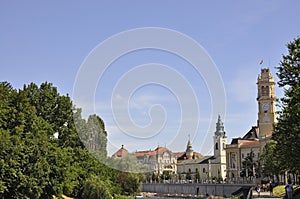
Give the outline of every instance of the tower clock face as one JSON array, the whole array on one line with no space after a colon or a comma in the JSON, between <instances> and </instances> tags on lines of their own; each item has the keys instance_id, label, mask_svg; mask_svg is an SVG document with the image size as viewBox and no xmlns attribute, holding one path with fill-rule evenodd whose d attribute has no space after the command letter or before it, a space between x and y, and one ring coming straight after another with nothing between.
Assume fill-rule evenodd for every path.
<instances>
[{"instance_id":1,"label":"tower clock face","mask_svg":"<svg viewBox=\"0 0 300 199\"><path fill-rule=\"evenodd\" d=\"M265 111L269 109L269 104L265 103L262 105L262 109Z\"/></svg>"}]
</instances>

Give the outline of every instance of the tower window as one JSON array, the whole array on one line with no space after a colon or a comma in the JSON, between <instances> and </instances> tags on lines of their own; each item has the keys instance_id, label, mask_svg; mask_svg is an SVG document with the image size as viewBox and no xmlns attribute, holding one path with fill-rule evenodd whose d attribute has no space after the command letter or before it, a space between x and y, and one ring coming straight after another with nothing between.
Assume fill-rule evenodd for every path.
<instances>
[{"instance_id":1,"label":"tower window","mask_svg":"<svg viewBox=\"0 0 300 199\"><path fill-rule=\"evenodd\" d=\"M218 150L218 143L215 144L215 149Z\"/></svg>"},{"instance_id":2,"label":"tower window","mask_svg":"<svg viewBox=\"0 0 300 199\"><path fill-rule=\"evenodd\" d=\"M269 86L265 86L267 87L262 86L261 88L262 96L268 96L269 94Z\"/></svg>"}]
</instances>

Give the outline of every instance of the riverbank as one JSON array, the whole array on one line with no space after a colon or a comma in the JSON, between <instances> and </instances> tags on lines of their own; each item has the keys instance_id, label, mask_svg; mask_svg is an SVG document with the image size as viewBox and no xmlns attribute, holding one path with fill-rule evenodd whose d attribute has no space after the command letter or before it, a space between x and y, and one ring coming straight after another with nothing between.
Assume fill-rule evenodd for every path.
<instances>
[{"instance_id":1,"label":"riverbank","mask_svg":"<svg viewBox=\"0 0 300 199\"><path fill-rule=\"evenodd\" d=\"M170 198L187 199L185 198L194 199L202 199L206 198L215 199L227 199L226 197L218 196L212 196L206 195L208 196L202 195L185 194L162 194L146 192L142 192L141 195L145 198Z\"/></svg>"}]
</instances>

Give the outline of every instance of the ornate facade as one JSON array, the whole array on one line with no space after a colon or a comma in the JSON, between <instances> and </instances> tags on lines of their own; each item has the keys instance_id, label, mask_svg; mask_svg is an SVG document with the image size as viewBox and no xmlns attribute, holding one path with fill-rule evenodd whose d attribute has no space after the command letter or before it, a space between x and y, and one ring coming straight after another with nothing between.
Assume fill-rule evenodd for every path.
<instances>
[{"instance_id":1,"label":"ornate facade","mask_svg":"<svg viewBox=\"0 0 300 199\"><path fill-rule=\"evenodd\" d=\"M177 172L185 174L190 173L194 176L193 178L195 179L198 172L200 182L201 181L205 181L213 179L217 179L221 180L226 177L226 151L225 153L226 140L227 138L225 134L223 123L219 115L216 125L216 130L213 137L214 151L214 156L205 156L193 159L187 159L182 161L177 164Z\"/></svg>"},{"instance_id":2,"label":"ornate facade","mask_svg":"<svg viewBox=\"0 0 300 199\"><path fill-rule=\"evenodd\" d=\"M141 151L134 152L137 158L138 163L144 164L145 165L149 165L151 171L155 173L160 175L164 172L176 173L177 167L176 168L177 159L175 154L171 151L165 147L160 147L158 146L155 150Z\"/></svg>"},{"instance_id":3,"label":"ornate facade","mask_svg":"<svg viewBox=\"0 0 300 199\"><path fill-rule=\"evenodd\" d=\"M269 68L263 68L257 79L257 88L258 92L257 95L258 111L258 115L257 126L253 126L242 138L233 138L230 144L226 145L227 170L226 175L229 180L236 180L241 177L242 172L246 171L244 175L248 176L248 169L242 164L251 153L253 157L253 161L257 161L265 145L270 139L272 135L273 131L273 125L276 121L275 110L275 103L276 99L275 92L275 84L274 79L270 72ZM255 176L255 168L250 169L253 171L252 175Z\"/></svg>"}]
</instances>

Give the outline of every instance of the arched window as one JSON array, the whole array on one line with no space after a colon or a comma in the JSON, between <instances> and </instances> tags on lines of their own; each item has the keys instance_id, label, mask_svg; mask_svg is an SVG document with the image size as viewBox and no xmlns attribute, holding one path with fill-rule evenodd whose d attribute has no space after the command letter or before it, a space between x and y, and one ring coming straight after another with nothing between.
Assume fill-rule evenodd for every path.
<instances>
[{"instance_id":1,"label":"arched window","mask_svg":"<svg viewBox=\"0 0 300 199\"><path fill-rule=\"evenodd\" d=\"M266 96L267 94L267 87L266 89L263 85L261 89L262 92L262 96Z\"/></svg>"},{"instance_id":2,"label":"arched window","mask_svg":"<svg viewBox=\"0 0 300 199\"><path fill-rule=\"evenodd\" d=\"M218 143L215 144L215 149L218 150L219 146L218 148Z\"/></svg>"}]
</instances>

